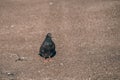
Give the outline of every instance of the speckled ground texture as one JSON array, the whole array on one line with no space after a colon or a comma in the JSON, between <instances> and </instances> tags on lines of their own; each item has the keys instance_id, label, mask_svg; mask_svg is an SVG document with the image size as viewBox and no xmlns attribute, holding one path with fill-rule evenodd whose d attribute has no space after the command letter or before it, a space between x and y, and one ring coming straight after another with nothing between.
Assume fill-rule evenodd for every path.
<instances>
[{"instance_id":1,"label":"speckled ground texture","mask_svg":"<svg viewBox=\"0 0 120 80\"><path fill-rule=\"evenodd\" d=\"M120 80L120 0L0 0L0 80ZM53 59L53 61L46 63L44 63L42 58L38 55L39 51L39 48L48 32L52 33L53 41L55 42L56 46L57 55Z\"/></svg>"}]
</instances>

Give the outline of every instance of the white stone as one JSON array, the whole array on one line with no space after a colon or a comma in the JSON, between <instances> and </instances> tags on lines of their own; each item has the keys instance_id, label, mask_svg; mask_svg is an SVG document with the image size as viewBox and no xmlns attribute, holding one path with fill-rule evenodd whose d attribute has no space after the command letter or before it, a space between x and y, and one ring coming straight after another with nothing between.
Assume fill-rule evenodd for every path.
<instances>
[{"instance_id":1,"label":"white stone","mask_svg":"<svg viewBox=\"0 0 120 80\"><path fill-rule=\"evenodd\" d=\"M11 28L15 27L13 26L15 25L11 25Z\"/></svg>"},{"instance_id":2,"label":"white stone","mask_svg":"<svg viewBox=\"0 0 120 80\"><path fill-rule=\"evenodd\" d=\"M65 64L61 63L59 64L62 66Z\"/></svg>"},{"instance_id":3,"label":"white stone","mask_svg":"<svg viewBox=\"0 0 120 80\"><path fill-rule=\"evenodd\" d=\"M53 2L50 2L49 5L53 5Z\"/></svg>"}]
</instances>

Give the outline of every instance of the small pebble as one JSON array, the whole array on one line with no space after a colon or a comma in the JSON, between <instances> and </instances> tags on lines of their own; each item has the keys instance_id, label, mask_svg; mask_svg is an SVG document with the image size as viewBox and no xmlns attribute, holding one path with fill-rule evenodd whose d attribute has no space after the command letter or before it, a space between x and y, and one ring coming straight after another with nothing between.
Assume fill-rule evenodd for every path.
<instances>
[{"instance_id":1,"label":"small pebble","mask_svg":"<svg viewBox=\"0 0 120 80\"><path fill-rule=\"evenodd\" d=\"M25 57L21 57L21 59L25 59Z\"/></svg>"},{"instance_id":2,"label":"small pebble","mask_svg":"<svg viewBox=\"0 0 120 80\"><path fill-rule=\"evenodd\" d=\"M60 63L61 66L63 66L63 63Z\"/></svg>"},{"instance_id":3,"label":"small pebble","mask_svg":"<svg viewBox=\"0 0 120 80\"><path fill-rule=\"evenodd\" d=\"M15 25L11 25L11 28L15 27L13 26Z\"/></svg>"},{"instance_id":4,"label":"small pebble","mask_svg":"<svg viewBox=\"0 0 120 80\"><path fill-rule=\"evenodd\" d=\"M10 75L12 73L9 72L6 74Z\"/></svg>"},{"instance_id":5,"label":"small pebble","mask_svg":"<svg viewBox=\"0 0 120 80\"><path fill-rule=\"evenodd\" d=\"M53 2L50 2L49 5L53 5Z\"/></svg>"},{"instance_id":6,"label":"small pebble","mask_svg":"<svg viewBox=\"0 0 120 80\"><path fill-rule=\"evenodd\" d=\"M7 75L9 76L13 76L15 74L8 72Z\"/></svg>"}]
</instances>

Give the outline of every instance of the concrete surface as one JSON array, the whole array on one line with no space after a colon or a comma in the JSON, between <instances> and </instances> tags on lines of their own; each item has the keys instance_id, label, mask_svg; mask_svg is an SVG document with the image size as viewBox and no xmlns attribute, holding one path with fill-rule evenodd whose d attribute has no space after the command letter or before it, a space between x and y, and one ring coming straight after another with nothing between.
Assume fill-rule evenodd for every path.
<instances>
[{"instance_id":1,"label":"concrete surface","mask_svg":"<svg viewBox=\"0 0 120 80\"><path fill-rule=\"evenodd\" d=\"M120 80L120 0L0 0L0 80ZM57 55L53 59L53 61L48 63L44 63L42 58L38 56L39 48L48 32L52 32L53 39L56 44Z\"/></svg>"}]
</instances>

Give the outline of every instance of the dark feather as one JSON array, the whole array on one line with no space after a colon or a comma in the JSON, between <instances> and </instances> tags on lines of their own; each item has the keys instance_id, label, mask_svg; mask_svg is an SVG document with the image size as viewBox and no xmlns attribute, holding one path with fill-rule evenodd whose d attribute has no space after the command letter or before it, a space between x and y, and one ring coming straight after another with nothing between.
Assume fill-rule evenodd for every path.
<instances>
[{"instance_id":1,"label":"dark feather","mask_svg":"<svg viewBox=\"0 0 120 80\"><path fill-rule=\"evenodd\" d=\"M55 56L56 53L55 48L55 44L52 40L51 35L51 33L48 33L46 36L46 37L40 48L39 53L40 56L45 58L45 59Z\"/></svg>"}]
</instances>

